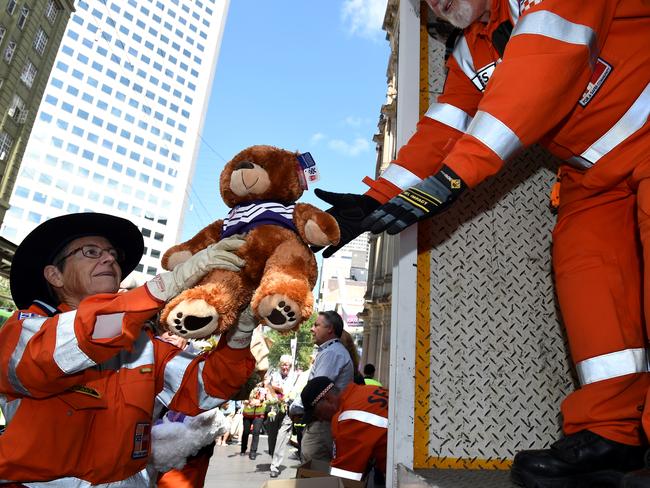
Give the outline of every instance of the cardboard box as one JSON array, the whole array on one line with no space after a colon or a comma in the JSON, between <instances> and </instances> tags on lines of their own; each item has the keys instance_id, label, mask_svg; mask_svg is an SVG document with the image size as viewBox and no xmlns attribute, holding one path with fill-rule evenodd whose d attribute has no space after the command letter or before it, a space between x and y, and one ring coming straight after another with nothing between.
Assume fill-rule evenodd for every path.
<instances>
[{"instance_id":1,"label":"cardboard box","mask_svg":"<svg viewBox=\"0 0 650 488\"><path fill-rule=\"evenodd\" d=\"M329 470L330 466L328 462L313 460L302 464L297 468L296 478L308 478L329 477L337 479L341 481L344 488L366 488L367 484L367 478L362 479L361 481L351 480L330 475Z\"/></svg>"},{"instance_id":2,"label":"cardboard box","mask_svg":"<svg viewBox=\"0 0 650 488\"><path fill-rule=\"evenodd\" d=\"M327 477L318 477L299 479L271 480L265 482L262 486L262 488L345 488L343 484L339 478L329 476Z\"/></svg>"}]
</instances>

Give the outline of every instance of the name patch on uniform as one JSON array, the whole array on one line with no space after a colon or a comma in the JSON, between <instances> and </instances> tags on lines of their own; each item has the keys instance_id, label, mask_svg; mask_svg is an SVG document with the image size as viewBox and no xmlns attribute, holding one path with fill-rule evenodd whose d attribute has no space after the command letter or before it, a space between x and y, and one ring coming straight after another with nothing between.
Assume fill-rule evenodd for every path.
<instances>
[{"instance_id":1,"label":"name patch on uniform","mask_svg":"<svg viewBox=\"0 0 650 488\"><path fill-rule=\"evenodd\" d=\"M586 107L598 91L612 70L612 66L599 57L596 62L592 76L585 90L578 103L583 107Z\"/></svg>"},{"instance_id":2,"label":"name patch on uniform","mask_svg":"<svg viewBox=\"0 0 650 488\"><path fill-rule=\"evenodd\" d=\"M477 71L475 76L471 79L472 83L481 91L484 91L489 80L496 66L496 61L481 68Z\"/></svg>"},{"instance_id":3,"label":"name patch on uniform","mask_svg":"<svg viewBox=\"0 0 650 488\"><path fill-rule=\"evenodd\" d=\"M92 388L88 387L84 385L75 385L70 388L71 392L72 391L90 396L91 396L95 398L99 398L101 397L100 393Z\"/></svg>"},{"instance_id":4,"label":"name patch on uniform","mask_svg":"<svg viewBox=\"0 0 650 488\"><path fill-rule=\"evenodd\" d=\"M137 459L147 457L149 453L151 438L151 423L137 423L135 427L134 440L134 445L132 455L132 459Z\"/></svg>"}]
</instances>

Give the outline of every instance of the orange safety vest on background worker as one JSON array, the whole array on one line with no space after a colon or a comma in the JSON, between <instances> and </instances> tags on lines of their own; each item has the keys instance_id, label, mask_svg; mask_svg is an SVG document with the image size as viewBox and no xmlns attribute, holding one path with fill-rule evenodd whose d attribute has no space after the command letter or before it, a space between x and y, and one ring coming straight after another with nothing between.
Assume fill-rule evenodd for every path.
<instances>
[{"instance_id":1,"label":"orange safety vest on background worker","mask_svg":"<svg viewBox=\"0 0 650 488\"><path fill-rule=\"evenodd\" d=\"M339 409L332 419L333 455L331 463L330 474L343 478L361 480L368 468L370 461L374 460L376 469L385 474L386 469L388 414L388 390L372 385L359 385L352 383L341 393Z\"/></svg>"},{"instance_id":2,"label":"orange safety vest on background worker","mask_svg":"<svg viewBox=\"0 0 650 488\"><path fill-rule=\"evenodd\" d=\"M499 170L506 161L524 147L539 142L562 161L559 215L553 238L553 261L557 294L581 388L567 397L562 407L566 435L587 429L616 442L639 446L642 442L641 422L649 382L643 309L650 318L650 293L644 304L643 289L650 290L650 271L642 273L643 259L650 264L650 123L650 3L642 0L596 0L588 3L557 0L492 0L489 23L472 23L457 40L447 64L448 73L443 92L420 121L415 134L377 180L365 179L371 188L366 194L383 203L438 171L445 163L471 188ZM502 54L494 40L509 22L515 27ZM643 415L644 430L650 435L650 408Z\"/></svg>"},{"instance_id":3,"label":"orange safety vest on background worker","mask_svg":"<svg viewBox=\"0 0 650 488\"><path fill-rule=\"evenodd\" d=\"M254 361L248 349L231 349L223 339L212 354L194 356L156 338L142 325L165 305L153 298L144 286L124 293L95 295L83 300L75 311L61 305L58 311L38 301L27 310L16 312L0 330L0 391L1 407L7 419L7 427L0 439L0 480L52 481L60 487L62 481L68 486L109 483L114 487L148 487L152 475L146 468L150 451L150 433L156 405L164 405L171 409L191 415L216 407L238 390L253 370Z\"/></svg>"}]
</instances>

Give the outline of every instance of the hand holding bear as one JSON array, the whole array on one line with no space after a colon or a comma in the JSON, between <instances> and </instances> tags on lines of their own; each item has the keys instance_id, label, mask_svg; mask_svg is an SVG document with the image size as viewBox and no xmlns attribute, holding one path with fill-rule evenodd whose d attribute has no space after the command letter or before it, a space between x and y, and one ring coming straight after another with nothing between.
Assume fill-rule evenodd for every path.
<instances>
[{"instance_id":1,"label":"hand holding bear","mask_svg":"<svg viewBox=\"0 0 650 488\"><path fill-rule=\"evenodd\" d=\"M193 286L206 274L213 269L222 269L237 272L245 265L245 261L233 252L239 249L246 242L238 235L234 235L209 246L193 255L185 261L177 265L172 271L160 274L145 284L150 293L156 298L162 301L168 301L183 291Z\"/></svg>"}]
</instances>

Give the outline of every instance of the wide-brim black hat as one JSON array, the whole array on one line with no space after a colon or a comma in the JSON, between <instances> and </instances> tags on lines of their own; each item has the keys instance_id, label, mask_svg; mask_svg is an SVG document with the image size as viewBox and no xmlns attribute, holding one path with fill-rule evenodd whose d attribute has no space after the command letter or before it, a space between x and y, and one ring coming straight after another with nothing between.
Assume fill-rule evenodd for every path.
<instances>
[{"instance_id":1,"label":"wide-brim black hat","mask_svg":"<svg viewBox=\"0 0 650 488\"><path fill-rule=\"evenodd\" d=\"M316 405L334 385L333 381L329 377L323 376L319 376L308 381L301 393L301 398L303 405L304 412L303 417L303 423L308 424L314 420L316 420L314 416Z\"/></svg>"},{"instance_id":2,"label":"wide-brim black hat","mask_svg":"<svg viewBox=\"0 0 650 488\"><path fill-rule=\"evenodd\" d=\"M10 287L14 302L19 309L26 309L35 299L50 303L52 299L42 271L68 243L80 237L93 236L102 236L109 240L112 245L124 252L124 260L119 263L122 271L122 278L126 277L138 264L142 256L144 248L143 236L137 226L128 220L123 218L101 213L76 213L52 218L37 226L21 243L15 251L10 272Z\"/></svg>"}]
</instances>

